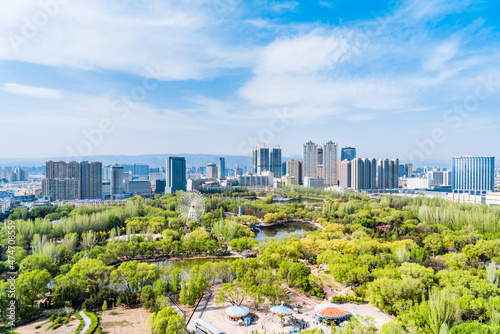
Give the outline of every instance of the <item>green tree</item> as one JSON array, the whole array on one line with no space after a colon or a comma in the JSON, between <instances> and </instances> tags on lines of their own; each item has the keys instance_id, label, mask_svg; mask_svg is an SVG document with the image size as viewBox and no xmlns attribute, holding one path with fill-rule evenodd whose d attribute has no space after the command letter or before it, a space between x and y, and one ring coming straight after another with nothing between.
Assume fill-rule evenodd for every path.
<instances>
[{"instance_id":1,"label":"green tree","mask_svg":"<svg viewBox=\"0 0 500 334\"><path fill-rule=\"evenodd\" d=\"M105 299L102 306L102 310L103 312L107 311L108 307L107 302Z\"/></svg>"}]
</instances>

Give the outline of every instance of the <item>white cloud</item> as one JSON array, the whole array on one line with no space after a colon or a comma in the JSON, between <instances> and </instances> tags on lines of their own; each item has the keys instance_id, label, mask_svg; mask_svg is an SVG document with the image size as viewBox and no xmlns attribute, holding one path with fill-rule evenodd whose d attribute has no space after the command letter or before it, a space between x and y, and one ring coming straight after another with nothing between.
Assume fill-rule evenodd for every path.
<instances>
[{"instance_id":1,"label":"white cloud","mask_svg":"<svg viewBox=\"0 0 500 334\"><path fill-rule=\"evenodd\" d=\"M430 56L425 61L423 65L424 69L431 70L431 71L442 70L444 69L444 65L450 60L454 58L458 51L458 42L454 41L447 41L440 44L436 47L434 49Z\"/></svg>"},{"instance_id":2,"label":"white cloud","mask_svg":"<svg viewBox=\"0 0 500 334\"><path fill-rule=\"evenodd\" d=\"M20 0L3 4L0 14L0 59L21 61L59 67L67 66L84 69L96 69L100 68L123 71L144 76L150 76L144 68L158 66L163 69L162 73L154 75L163 80L201 79L215 75L218 71L244 66L251 60L252 52L248 47L240 47L236 44L231 45L226 41L225 32L220 25L226 18L228 7L224 6L215 6L213 2L206 0L186 0L181 3L173 2L151 2L141 1L135 4L130 2L125 6L118 0L106 2L91 0L85 2L71 1L52 10L51 15L47 14L36 1Z\"/></svg>"},{"instance_id":3,"label":"white cloud","mask_svg":"<svg viewBox=\"0 0 500 334\"><path fill-rule=\"evenodd\" d=\"M300 4L299 2L295 1L283 1L285 2L281 2L273 6L273 9L278 12L289 11L294 11Z\"/></svg>"},{"instance_id":4,"label":"white cloud","mask_svg":"<svg viewBox=\"0 0 500 334\"><path fill-rule=\"evenodd\" d=\"M319 4L322 6L332 8L335 6L330 2L326 1L319 1Z\"/></svg>"},{"instance_id":5,"label":"white cloud","mask_svg":"<svg viewBox=\"0 0 500 334\"><path fill-rule=\"evenodd\" d=\"M322 31L316 30L304 35L292 38L279 39L264 48L260 55L258 64L254 71L258 75L264 74L267 75L275 73L310 73L323 70L329 70L339 61L342 56L346 54L349 48L347 39L340 36L329 35Z\"/></svg>"},{"instance_id":6,"label":"white cloud","mask_svg":"<svg viewBox=\"0 0 500 334\"><path fill-rule=\"evenodd\" d=\"M62 93L58 90L46 88L30 86L12 83L8 83L3 85L0 89L7 92L15 94L24 95L39 98L54 99L58 99L62 98Z\"/></svg>"}]
</instances>

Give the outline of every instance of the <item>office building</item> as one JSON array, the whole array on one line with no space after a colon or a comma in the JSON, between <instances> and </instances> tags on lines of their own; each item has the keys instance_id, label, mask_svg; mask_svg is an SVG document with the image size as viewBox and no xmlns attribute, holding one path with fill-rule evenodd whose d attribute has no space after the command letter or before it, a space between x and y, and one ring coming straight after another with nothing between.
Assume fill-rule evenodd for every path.
<instances>
[{"instance_id":1,"label":"office building","mask_svg":"<svg viewBox=\"0 0 500 334\"><path fill-rule=\"evenodd\" d=\"M324 183L326 187L329 187L337 185L338 176L337 165L337 157L338 145L331 141L330 141L323 145L322 153L323 157L322 156L323 168L323 173Z\"/></svg>"},{"instance_id":2,"label":"office building","mask_svg":"<svg viewBox=\"0 0 500 334\"><path fill-rule=\"evenodd\" d=\"M152 194L152 190L150 181L146 180L133 180L135 181L127 182L125 184L125 193L134 195L136 194L143 195L147 196Z\"/></svg>"},{"instance_id":3,"label":"office building","mask_svg":"<svg viewBox=\"0 0 500 334\"><path fill-rule=\"evenodd\" d=\"M350 161L356 158L356 149L352 147L346 147L341 149L341 154L340 161L342 161L346 160Z\"/></svg>"},{"instance_id":4,"label":"office building","mask_svg":"<svg viewBox=\"0 0 500 334\"><path fill-rule=\"evenodd\" d=\"M399 159L393 159L391 160L387 159L380 159L378 163L378 189L397 189L399 186Z\"/></svg>"},{"instance_id":5,"label":"office building","mask_svg":"<svg viewBox=\"0 0 500 334\"><path fill-rule=\"evenodd\" d=\"M102 179L108 181L110 181L111 177L111 165L107 165L109 166L103 166L102 175Z\"/></svg>"},{"instance_id":6,"label":"office building","mask_svg":"<svg viewBox=\"0 0 500 334\"><path fill-rule=\"evenodd\" d=\"M276 148L272 148L270 151L270 159L269 157L270 170L274 175L275 178L281 178L282 174L282 151L280 147Z\"/></svg>"},{"instance_id":7,"label":"office building","mask_svg":"<svg viewBox=\"0 0 500 334\"><path fill-rule=\"evenodd\" d=\"M156 180L155 193L158 194L165 194L166 184L166 180Z\"/></svg>"},{"instance_id":8,"label":"office building","mask_svg":"<svg viewBox=\"0 0 500 334\"><path fill-rule=\"evenodd\" d=\"M303 145L303 177L314 177L314 178L318 177L318 163L319 159L318 150L318 146L314 142L310 141Z\"/></svg>"},{"instance_id":9,"label":"office building","mask_svg":"<svg viewBox=\"0 0 500 334\"><path fill-rule=\"evenodd\" d=\"M454 157L452 160L452 191L458 193L481 194L495 191L495 181L494 177L495 165L495 157Z\"/></svg>"},{"instance_id":10,"label":"office building","mask_svg":"<svg viewBox=\"0 0 500 334\"><path fill-rule=\"evenodd\" d=\"M235 177L241 176L243 173L242 174L242 169L240 167L236 167L235 170Z\"/></svg>"},{"instance_id":11,"label":"office building","mask_svg":"<svg viewBox=\"0 0 500 334\"><path fill-rule=\"evenodd\" d=\"M325 187L325 183L323 178L315 177L304 177L303 183L304 187L319 188L323 188Z\"/></svg>"},{"instance_id":12,"label":"office building","mask_svg":"<svg viewBox=\"0 0 500 334\"><path fill-rule=\"evenodd\" d=\"M214 163L210 163L206 165L206 178L211 179L216 179L217 177L217 167Z\"/></svg>"},{"instance_id":13,"label":"office building","mask_svg":"<svg viewBox=\"0 0 500 334\"><path fill-rule=\"evenodd\" d=\"M343 188L351 188L351 161L347 159L344 160L339 163L339 186Z\"/></svg>"},{"instance_id":14,"label":"office building","mask_svg":"<svg viewBox=\"0 0 500 334\"><path fill-rule=\"evenodd\" d=\"M111 198L115 198L117 194L118 195L122 195L124 192L124 167L118 164L116 164L111 166L110 171L110 190Z\"/></svg>"},{"instance_id":15,"label":"office building","mask_svg":"<svg viewBox=\"0 0 500 334\"><path fill-rule=\"evenodd\" d=\"M186 161L184 157L170 157L167 159L166 170L166 177L167 183L166 188L166 192L171 194L177 191L181 190L186 191Z\"/></svg>"},{"instance_id":16,"label":"office building","mask_svg":"<svg viewBox=\"0 0 500 334\"><path fill-rule=\"evenodd\" d=\"M219 179L224 179L226 178L226 174L225 159L224 157L219 157L219 161L218 176Z\"/></svg>"},{"instance_id":17,"label":"office building","mask_svg":"<svg viewBox=\"0 0 500 334\"><path fill-rule=\"evenodd\" d=\"M368 190L375 189L376 187L377 163L375 159L360 158L356 158L351 161L351 188L355 190Z\"/></svg>"},{"instance_id":18,"label":"office building","mask_svg":"<svg viewBox=\"0 0 500 334\"><path fill-rule=\"evenodd\" d=\"M303 162L295 159L290 159L285 162L286 164L286 175L292 178L291 184L296 185L301 185L303 180Z\"/></svg>"}]
</instances>

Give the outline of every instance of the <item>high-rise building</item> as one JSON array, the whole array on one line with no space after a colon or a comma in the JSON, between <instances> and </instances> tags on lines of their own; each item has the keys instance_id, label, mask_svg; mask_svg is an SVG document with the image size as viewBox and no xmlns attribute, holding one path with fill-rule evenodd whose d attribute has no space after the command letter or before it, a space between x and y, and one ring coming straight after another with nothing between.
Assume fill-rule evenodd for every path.
<instances>
[{"instance_id":1,"label":"high-rise building","mask_svg":"<svg viewBox=\"0 0 500 334\"><path fill-rule=\"evenodd\" d=\"M270 157L269 161L270 167L270 171L273 173L275 178L281 178L282 174L282 151L280 147L276 148L272 148L270 151Z\"/></svg>"},{"instance_id":2,"label":"high-rise building","mask_svg":"<svg viewBox=\"0 0 500 334\"><path fill-rule=\"evenodd\" d=\"M102 175L103 180L110 181L111 175L110 177L111 167L110 165L106 166L103 166Z\"/></svg>"},{"instance_id":3,"label":"high-rise building","mask_svg":"<svg viewBox=\"0 0 500 334\"><path fill-rule=\"evenodd\" d=\"M351 188L351 161L346 159L342 161L341 160L339 167L339 186L343 188Z\"/></svg>"},{"instance_id":4,"label":"high-rise building","mask_svg":"<svg viewBox=\"0 0 500 334\"><path fill-rule=\"evenodd\" d=\"M117 195L122 195L124 192L124 167L118 164L116 164L111 166L110 171L110 190L111 198L114 198L116 194Z\"/></svg>"},{"instance_id":5,"label":"high-rise building","mask_svg":"<svg viewBox=\"0 0 500 334\"><path fill-rule=\"evenodd\" d=\"M262 147L264 148L258 148L257 151L257 164L256 173L259 174L270 170L269 148L268 148Z\"/></svg>"},{"instance_id":6,"label":"high-rise building","mask_svg":"<svg viewBox=\"0 0 500 334\"><path fill-rule=\"evenodd\" d=\"M17 181L27 181L28 179L27 174L27 170L20 167L17 167L15 168L14 169L15 180Z\"/></svg>"},{"instance_id":7,"label":"high-rise building","mask_svg":"<svg viewBox=\"0 0 500 334\"><path fill-rule=\"evenodd\" d=\"M303 177L311 177L316 178L318 175L318 146L311 141L310 141L303 145Z\"/></svg>"},{"instance_id":8,"label":"high-rise building","mask_svg":"<svg viewBox=\"0 0 500 334\"><path fill-rule=\"evenodd\" d=\"M79 168L78 177L79 181L78 185L79 199L98 199L102 197L102 162L97 162L89 163L85 161L80 163Z\"/></svg>"},{"instance_id":9,"label":"high-rise building","mask_svg":"<svg viewBox=\"0 0 500 334\"><path fill-rule=\"evenodd\" d=\"M494 176L495 170L495 157L454 157L452 160L452 191L455 193L459 193L482 194L495 191L495 180Z\"/></svg>"},{"instance_id":10,"label":"high-rise building","mask_svg":"<svg viewBox=\"0 0 500 334\"><path fill-rule=\"evenodd\" d=\"M292 178L290 182L294 185L298 185L302 184L303 178L303 165L302 161L292 159L285 161L286 165L286 175Z\"/></svg>"},{"instance_id":11,"label":"high-rise building","mask_svg":"<svg viewBox=\"0 0 500 334\"><path fill-rule=\"evenodd\" d=\"M225 179L226 177L225 159L224 157L219 157L219 161L218 176L219 179Z\"/></svg>"},{"instance_id":12,"label":"high-rise building","mask_svg":"<svg viewBox=\"0 0 500 334\"><path fill-rule=\"evenodd\" d=\"M355 190L367 190L376 188L376 178L377 164L375 159L360 158L356 158L351 161L351 188Z\"/></svg>"},{"instance_id":13,"label":"high-rise building","mask_svg":"<svg viewBox=\"0 0 500 334\"><path fill-rule=\"evenodd\" d=\"M62 161L56 162L48 161L46 164L46 178L42 180L42 193L47 196L51 196L53 200L95 199L102 198L102 163L98 162L89 163L85 161L80 163L76 162L67 163Z\"/></svg>"},{"instance_id":14,"label":"high-rise building","mask_svg":"<svg viewBox=\"0 0 500 334\"><path fill-rule=\"evenodd\" d=\"M387 159L380 159L378 163L378 189L397 189L399 186L399 159L393 159L391 160Z\"/></svg>"},{"instance_id":15,"label":"high-rise building","mask_svg":"<svg viewBox=\"0 0 500 334\"><path fill-rule=\"evenodd\" d=\"M206 178L212 179L216 179L217 177L217 167L214 163L210 163L206 165Z\"/></svg>"},{"instance_id":16,"label":"high-rise building","mask_svg":"<svg viewBox=\"0 0 500 334\"><path fill-rule=\"evenodd\" d=\"M252 152L252 173L255 174L257 173L257 158L258 154L257 145L256 147Z\"/></svg>"},{"instance_id":17,"label":"high-rise building","mask_svg":"<svg viewBox=\"0 0 500 334\"><path fill-rule=\"evenodd\" d=\"M348 160L350 161L356 158L356 149L352 147L346 147L341 149L341 157L340 159L341 161Z\"/></svg>"},{"instance_id":18,"label":"high-rise building","mask_svg":"<svg viewBox=\"0 0 500 334\"><path fill-rule=\"evenodd\" d=\"M413 174L413 165L411 164L400 164L399 167L399 177L402 177L411 178Z\"/></svg>"},{"instance_id":19,"label":"high-rise building","mask_svg":"<svg viewBox=\"0 0 500 334\"><path fill-rule=\"evenodd\" d=\"M235 170L235 177L242 176L242 169L240 167L236 167Z\"/></svg>"},{"instance_id":20,"label":"high-rise building","mask_svg":"<svg viewBox=\"0 0 500 334\"><path fill-rule=\"evenodd\" d=\"M166 188L166 192L171 194L177 191L181 190L186 191L186 184L187 186L186 177L186 161L184 157L170 157L167 159L166 170L166 179L167 183Z\"/></svg>"},{"instance_id":21,"label":"high-rise building","mask_svg":"<svg viewBox=\"0 0 500 334\"><path fill-rule=\"evenodd\" d=\"M337 172L337 159L338 155L337 153L338 149L338 145L331 141L330 141L323 145L323 177L325 180L324 185L328 187L337 185L337 181L338 177Z\"/></svg>"},{"instance_id":22,"label":"high-rise building","mask_svg":"<svg viewBox=\"0 0 500 334\"><path fill-rule=\"evenodd\" d=\"M318 144L317 149L318 165L323 165L324 154L323 147L319 145Z\"/></svg>"}]
</instances>

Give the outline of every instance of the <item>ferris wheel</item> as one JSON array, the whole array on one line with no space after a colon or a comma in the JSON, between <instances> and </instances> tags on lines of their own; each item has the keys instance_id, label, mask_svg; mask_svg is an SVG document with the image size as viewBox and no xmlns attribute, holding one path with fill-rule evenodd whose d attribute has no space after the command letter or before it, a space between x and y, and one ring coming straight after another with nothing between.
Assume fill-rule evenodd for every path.
<instances>
[{"instance_id":1,"label":"ferris wheel","mask_svg":"<svg viewBox=\"0 0 500 334\"><path fill-rule=\"evenodd\" d=\"M179 204L176 209L180 216L186 220L201 220L205 212L205 200L203 194L196 190L186 192L182 195L180 199Z\"/></svg>"}]
</instances>

